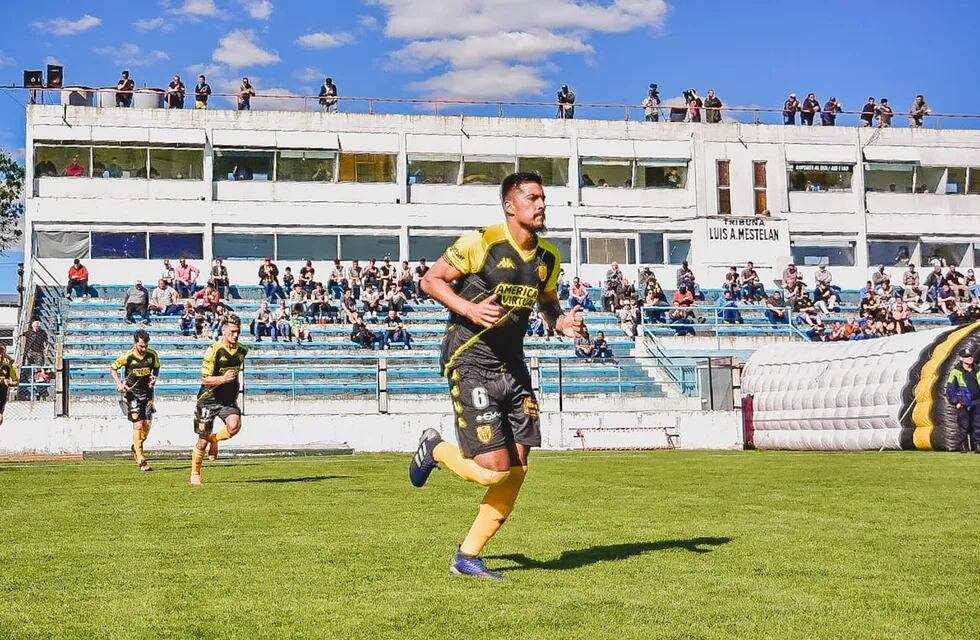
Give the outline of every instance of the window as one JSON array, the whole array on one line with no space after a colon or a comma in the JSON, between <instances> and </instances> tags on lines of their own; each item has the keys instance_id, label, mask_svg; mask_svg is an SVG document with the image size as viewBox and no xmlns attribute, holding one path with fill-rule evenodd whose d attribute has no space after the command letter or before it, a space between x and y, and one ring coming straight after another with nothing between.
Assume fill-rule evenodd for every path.
<instances>
[{"instance_id":1,"label":"window","mask_svg":"<svg viewBox=\"0 0 980 640\"><path fill-rule=\"evenodd\" d=\"M442 256L446 248L454 242L458 236L434 236L410 235L409 240L409 255L408 259L414 261L424 258L431 263Z\"/></svg>"},{"instance_id":2,"label":"window","mask_svg":"<svg viewBox=\"0 0 980 640\"><path fill-rule=\"evenodd\" d=\"M33 237L33 254L39 258L66 258L71 259L78 258L83 259L88 257L89 251L89 232L61 231L46 231L44 232L34 232Z\"/></svg>"},{"instance_id":3,"label":"window","mask_svg":"<svg viewBox=\"0 0 980 640\"><path fill-rule=\"evenodd\" d=\"M563 187L568 185L568 178L569 158L518 158L518 167L520 171L534 173L540 176L545 187L554 186L559 186Z\"/></svg>"},{"instance_id":4,"label":"window","mask_svg":"<svg viewBox=\"0 0 980 640\"><path fill-rule=\"evenodd\" d=\"M126 147L93 147L93 177L114 178L147 178L147 156L148 150L144 148Z\"/></svg>"},{"instance_id":5,"label":"window","mask_svg":"<svg viewBox=\"0 0 980 640\"><path fill-rule=\"evenodd\" d=\"M916 193L923 194L934 194L939 193L939 186L945 173L945 168L941 167L928 167L920 166L916 168L915 177Z\"/></svg>"},{"instance_id":6,"label":"window","mask_svg":"<svg viewBox=\"0 0 980 640\"><path fill-rule=\"evenodd\" d=\"M812 244L801 242L791 242L791 249L794 263L799 266L817 266L824 264L831 266L855 266L855 242L830 242L818 244Z\"/></svg>"},{"instance_id":7,"label":"window","mask_svg":"<svg viewBox=\"0 0 980 640\"><path fill-rule=\"evenodd\" d=\"M691 240L686 239L670 239L668 242L668 250L669 264L680 264L685 261L690 259Z\"/></svg>"},{"instance_id":8,"label":"window","mask_svg":"<svg viewBox=\"0 0 980 640\"><path fill-rule=\"evenodd\" d=\"M460 155L434 155L416 156L409 156L409 184L449 184L454 185L458 183L460 168Z\"/></svg>"},{"instance_id":9,"label":"window","mask_svg":"<svg viewBox=\"0 0 980 640\"><path fill-rule=\"evenodd\" d=\"M789 191L830 192L847 192L851 190L853 165L841 164L821 164L810 163L806 164L791 164L789 172Z\"/></svg>"},{"instance_id":10,"label":"window","mask_svg":"<svg viewBox=\"0 0 980 640\"><path fill-rule=\"evenodd\" d=\"M664 237L662 233L639 233L640 251L640 262L643 264L664 264Z\"/></svg>"},{"instance_id":11,"label":"window","mask_svg":"<svg viewBox=\"0 0 980 640\"><path fill-rule=\"evenodd\" d=\"M281 181L314 182L334 182L336 159L336 151L280 151L278 154L276 170L276 180Z\"/></svg>"},{"instance_id":12,"label":"window","mask_svg":"<svg viewBox=\"0 0 980 640\"><path fill-rule=\"evenodd\" d=\"M718 195L718 213L722 215L731 214L730 171L730 160L720 160L716 162L717 173Z\"/></svg>"},{"instance_id":13,"label":"window","mask_svg":"<svg viewBox=\"0 0 980 640\"><path fill-rule=\"evenodd\" d=\"M392 183L396 182L395 160L396 156L388 154L342 153L340 159L340 166L339 181L344 182L373 183Z\"/></svg>"},{"instance_id":14,"label":"window","mask_svg":"<svg viewBox=\"0 0 980 640\"><path fill-rule=\"evenodd\" d=\"M262 258L274 255L274 238L272 234L245 234L215 233L213 237L213 254L215 258L243 259L248 258Z\"/></svg>"},{"instance_id":15,"label":"window","mask_svg":"<svg viewBox=\"0 0 980 640\"><path fill-rule=\"evenodd\" d=\"M593 264L609 264L613 262L618 262L624 264L636 264L635 240L631 238L615 237L592 237L590 238L582 238L583 257L582 262Z\"/></svg>"},{"instance_id":16,"label":"window","mask_svg":"<svg viewBox=\"0 0 980 640\"><path fill-rule=\"evenodd\" d=\"M365 260L372 258L382 259L387 256L394 260L399 259L399 238L395 236L381 236L377 235L365 236L341 235L340 240L340 258L346 260L356 259Z\"/></svg>"},{"instance_id":17,"label":"window","mask_svg":"<svg viewBox=\"0 0 980 640\"><path fill-rule=\"evenodd\" d=\"M496 157L484 157L474 156L464 158L462 185L463 184L500 185L506 176L513 173L515 166L514 159L503 159Z\"/></svg>"},{"instance_id":18,"label":"window","mask_svg":"<svg viewBox=\"0 0 980 640\"><path fill-rule=\"evenodd\" d=\"M766 165L766 161L754 161L753 166L754 209L755 214L760 214L768 210L767 199L767 186Z\"/></svg>"},{"instance_id":19,"label":"window","mask_svg":"<svg viewBox=\"0 0 980 640\"><path fill-rule=\"evenodd\" d=\"M550 236L545 238L552 243L558 250L562 263L571 263L571 238L567 237L554 237Z\"/></svg>"},{"instance_id":20,"label":"window","mask_svg":"<svg viewBox=\"0 0 980 640\"><path fill-rule=\"evenodd\" d=\"M338 257L337 253L338 236L333 234L315 235L299 235L277 234L276 241L277 250L276 257L281 260L312 260L317 261L332 260Z\"/></svg>"},{"instance_id":21,"label":"window","mask_svg":"<svg viewBox=\"0 0 980 640\"><path fill-rule=\"evenodd\" d=\"M214 181L228 181L273 180L273 173L274 156L273 152L259 151L230 150L215 150L214 165Z\"/></svg>"},{"instance_id":22,"label":"window","mask_svg":"<svg viewBox=\"0 0 980 640\"><path fill-rule=\"evenodd\" d=\"M68 169L74 159L79 164L83 170L82 176L87 177L91 175L91 148L76 146L50 146L36 145L35 150L35 178L59 176L65 176L69 173Z\"/></svg>"},{"instance_id":23,"label":"window","mask_svg":"<svg viewBox=\"0 0 980 640\"><path fill-rule=\"evenodd\" d=\"M973 167L969 169L968 192L970 194L980 194L980 167Z\"/></svg>"},{"instance_id":24,"label":"window","mask_svg":"<svg viewBox=\"0 0 980 640\"><path fill-rule=\"evenodd\" d=\"M631 160L603 159L583 159L581 163L581 179L583 187L632 187L633 164Z\"/></svg>"},{"instance_id":25,"label":"window","mask_svg":"<svg viewBox=\"0 0 980 640\"><path fill-rule=\"evenodd\" d=\"M906 266L911 259L918 243L914 240L869 240L868 245L868 264L872 266L876 265L895 266Z\"/></svg>"},{"instance_id":26,"label":"window","mask_svg":"<svg viewBox=\"0 0 980 640\"><path fill-rule=\"evenodd\" d=\"M204 153L202 149L150 149L150 171L149 178L154 179L181 180L203 180L203 157Z\"/></svg>"},{"instance_id":27,"label":"window","mask_svg":"<svg viewBox=\"0 0 980 640\"><path fill-rule=\"evenodd\" d=\"M913 193L915 164L909 163L865 163L865 172L866 190L872 192L895 193Z\"/></svg>"},{"instance_id":28,"label":"window","mask_svg":"<svg viewBox=\"0 0 980 640\"><path fill-rule=\"evenodd\" d=\"M688 169L686 161L670 160L637 160L636 183L636 188L673 188L682 189L686 187Z\"/></svg>"},{"instance_id":29,"label":"window","mask_svg":"<svg viewBox=\"0 0 980 640\"><path fill-rule=\"evenodd\" d=\"M91 232L91 258L127 258L146 259L146 232L132 233L121 233Z\"/></svg>"},{"instance_id":30,"label":"window","mask_svg":"<svg viewBox=\"0 0 980 640\"><path fill-rule=\"evenodd\" d=\"M948 169L946 191L947 194L966 194L967 168L956 168L952 167Z\"/></svg>"},{"instance_id":31,"label":"window","mask_svg":"<svg viewBox=\"0 0 980 640\"><path fill-rule=\"evenodd\" d=\"M956 264L961 265L963 264L970 246L968 243L937 243L921 242L921 266L928 266L935 260L939 260L942 265Z\"/></svg>"},{"instance_id":32,"label":"window","mask_svg":"<svg viewBox=\"0 0 980 640\"><path fill-rule=\"evenodd\" d=\"M179 258L198 259L203 259L203 234L182 234L160 233L149 233L149 259Z\"/></svg>"}]
</instances>

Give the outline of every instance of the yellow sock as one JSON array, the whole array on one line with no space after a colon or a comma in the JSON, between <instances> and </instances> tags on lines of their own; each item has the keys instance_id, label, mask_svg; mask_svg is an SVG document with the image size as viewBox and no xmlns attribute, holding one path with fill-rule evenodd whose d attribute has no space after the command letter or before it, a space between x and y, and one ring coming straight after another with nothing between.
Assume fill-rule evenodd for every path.
<instances>
[{"instance_id":1,"label":"yellow sock","mask_svg":"<svg viewBox=\"0 0 980 640\"><path fill-rule=\"evenodd\" d=\"M464 458L459 447L443 441L438 444L433 451L433 458L451 470L463 479L490 487L499 485L507 479L510 471L495 471L484 468L471 459Z\"/></svg>"},{"instance_id":2,"label":"yellow sock","mask_svg":"<svg viewBox=\"0 0 980 640\"><path fill-rule=\"evenodd\" d=\"M496 533L513 510L519 492L526 475L526 467L513 467L504 483L489 488L485 495L474 523L460 547L460 551L464 554L472 556L478 556L488 542Z\"/></svg>"},{"instance_id":3,"label":"yellow sock","mask_svg":"<svg viewBox=\"0 0 980 640\"><path fill-rule=\"evenodd\" d=\"M143 433L142 429L133 429L133 446L137 464L141 464L145 459L143 448L143 443L145 439L142 434Z\"/></svg>"},{"instance_id":4,"label":"yellow sock","mask_svg":"<svg viewBox=\"0 0 980 640\"><path fill-rule=\"evenodd\" d=\"M223 427L222 430L215 435L214 438L218 442L230 439L233 435L229 432L227 427Z\"/></svg>"},{"instance_id":5,"label":"yellow sock","mask_svg":"<svg viewBox=\"0 0 980 640\"><path fill-rule=\"evenodd\" d=\"M205 457L205 451L200 449L195 446L192 452L192 474L200 474L203 463L204 455Z\"/></svg>"}]
</instances>

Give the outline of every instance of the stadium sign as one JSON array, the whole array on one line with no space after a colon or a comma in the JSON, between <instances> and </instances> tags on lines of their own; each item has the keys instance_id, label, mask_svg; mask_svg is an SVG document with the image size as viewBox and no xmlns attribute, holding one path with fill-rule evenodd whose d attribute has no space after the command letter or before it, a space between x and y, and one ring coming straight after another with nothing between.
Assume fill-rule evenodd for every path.
<instances>
[{"instance_id":1,"label":"stadium sign","mask_svg":"<svg viewBox=\"0 0 980 640\"><path fill-rule=\"evenodd\" d=\"M789 254L789 234L787 221L758 217L743 217L724 216L703 219L703 223L695 232L695 250L699 262L715 265L740 265L751 259L759 266L771 266L776 264L777 258Z\"/></svg>"}]
</instances>

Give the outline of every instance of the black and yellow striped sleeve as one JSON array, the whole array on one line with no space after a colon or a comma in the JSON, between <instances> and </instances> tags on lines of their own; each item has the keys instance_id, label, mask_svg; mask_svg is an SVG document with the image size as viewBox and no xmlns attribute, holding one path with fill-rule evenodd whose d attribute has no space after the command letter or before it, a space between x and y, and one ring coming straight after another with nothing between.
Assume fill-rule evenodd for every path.
<instances>
[{"instance_id":1,"label":"black and yellow striped sleeve","mask_svg":"<svg viewBox=\"0 0 980 640\"><path fill-rule=\"evenodd\" d=\"M150 358L149 360L151 369L154 376L158 376L160 368L160 360L158 354L155 350L149 349Z\"/></svg>"},{"instance_id":2,"label":"black and yellow striped sleeve","mask_svg":"<svg viewBox=\"0 0 980 640\"><path fill-rule=\"evenodd\" d=\"M127 365L131 351L127 351L116 359L111 366L112 371L117 371L123 368Z\"/></svg>"},{"instance_id":3,"label":"black and yellow striped sleeve","mask_svg":"<svg viewBox=\"0 0 980 640\"><path fill-rule=\"evenodd\" d=\"M482 266L487 248L485 244L482 231L475 231L463 235L447 248L443 256L444 260L463 275L474 273Z\"/></svg>"},{"instance_id":4,"label":"black and yellow striped sleeve","mask_svg":"<svg viewBox=\"0 0 980 640\"><path fill-rule=\"evenodd\" d=\"M215 365L217 352L219 347L219 343L213 343L206 349L203 359L201 373L202 378L215 375Z\"/></svg>"},{"instance_id":5,"label":"black and yellow striped sleeve","mask_svg":"<svg viewBox=\"0 0 980 640\"><path fill-rule=\"evenodd\" d=\"M544 239L539 239L539 245L550 258L548 267L549 271L543 290L544 293L549 293L557 291L557 283L561 268L561 259L559 250L550 242Z\"/></svg>"}]
</instances>

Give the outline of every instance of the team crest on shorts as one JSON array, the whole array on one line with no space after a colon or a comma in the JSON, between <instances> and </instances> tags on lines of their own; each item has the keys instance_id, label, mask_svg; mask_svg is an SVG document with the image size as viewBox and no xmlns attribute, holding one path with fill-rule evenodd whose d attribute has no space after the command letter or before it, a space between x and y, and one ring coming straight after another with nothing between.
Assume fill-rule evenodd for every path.
<instances>
[{"instance_id":1,"label":"team crest on shorts","mask_svg":"<svg viewBox=\"0 0 980 640\"><path fill-rule=\"evenodd\" d=\"M547 278L548 272L548 267L544 264L539 264L537 268L537 273L540 281L545 282Z\"/></svg>"},{"instance_id":2,"label":"team crest on shorts","mask_svg":"<svg viewBox=\"0 0 980 640\"><path fill-rule=\"evenodd\" d=\"M488 425L485 425L477 427L476 432L477 437L481 443L488 444L492 441L493 437L493 430L492 426Z\"/></svg>"},{"instance_id":3,"label":"team crest on shorts","mask_svg":"<svg viewBox=\"0 0 980 640\"><path fill-rule=\"evenodd\" d=\"M533 397L529 396L524 398L524 412L527 416L532 417L539 417L539 409L538 405L536 401Z\"/></svg>"}]
</instances>

